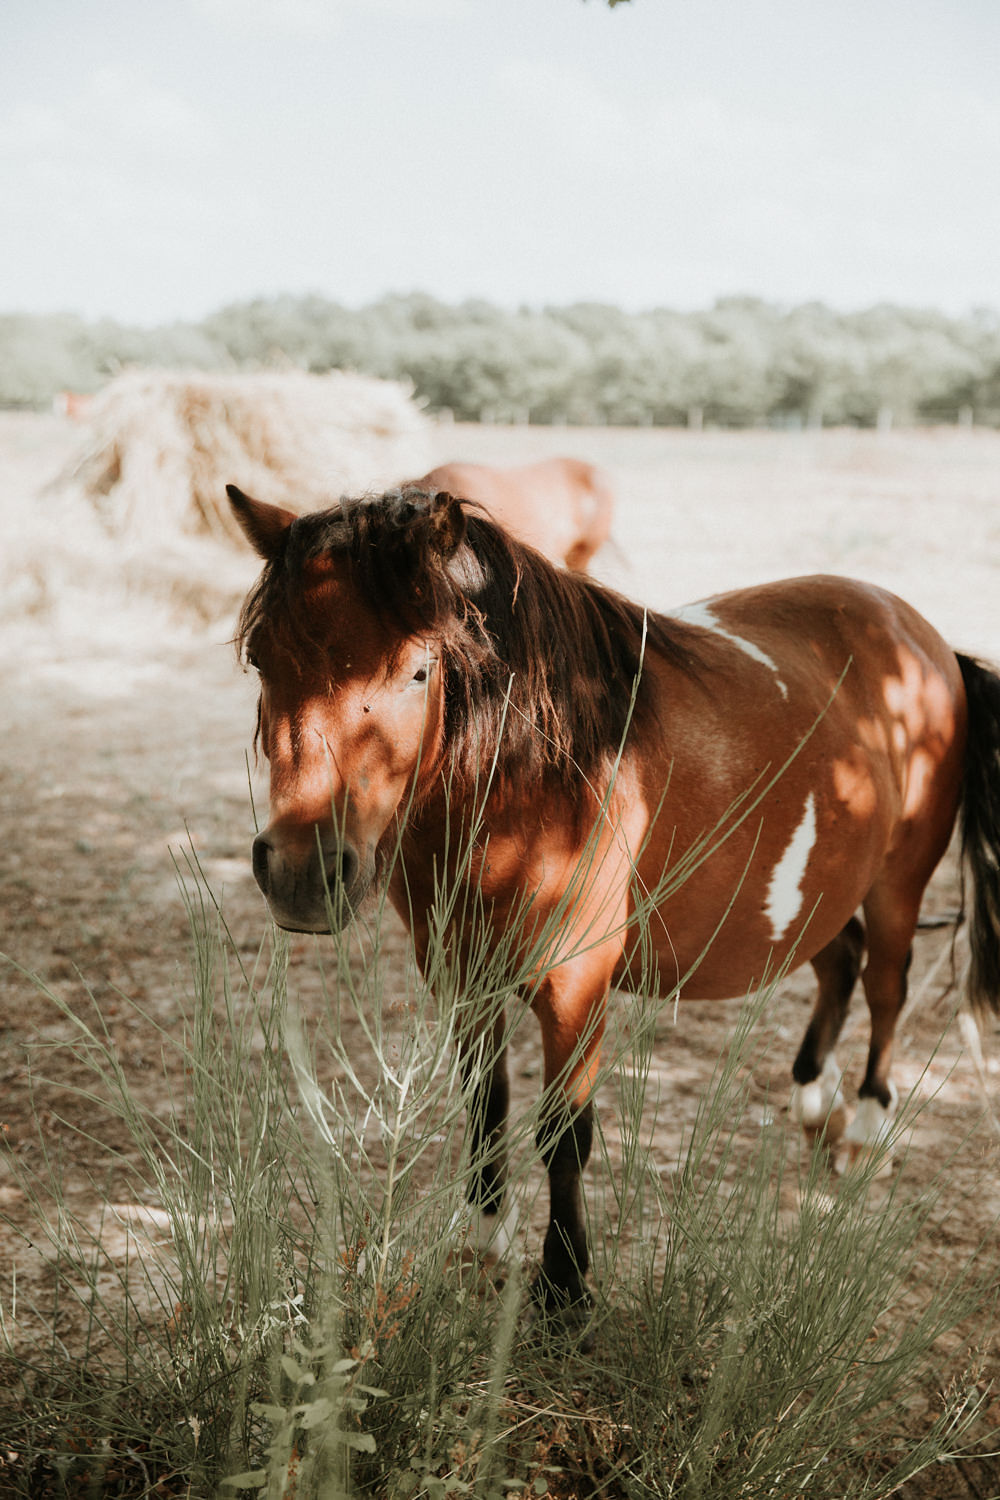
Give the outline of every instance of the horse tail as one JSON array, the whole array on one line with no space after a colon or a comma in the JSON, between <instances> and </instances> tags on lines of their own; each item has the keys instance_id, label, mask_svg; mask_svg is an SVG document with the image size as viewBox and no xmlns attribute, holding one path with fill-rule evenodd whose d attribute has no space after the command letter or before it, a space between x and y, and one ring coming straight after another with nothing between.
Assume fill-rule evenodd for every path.
<instances>
[{"instance_id":1,"label":"horse tail","mask_svg":"<svg viewBox=\"0 0 1000 1500\"><path fill-rule=\"evenodd\" d=\"M972 895L969 923L970 964L967 982L967 995L974 1011L1000 1014L1000 675L986 664L956 652L964 684L968 708L968 729L960 822L963 868L971 877Z\"/></svg>"}]
</instances>

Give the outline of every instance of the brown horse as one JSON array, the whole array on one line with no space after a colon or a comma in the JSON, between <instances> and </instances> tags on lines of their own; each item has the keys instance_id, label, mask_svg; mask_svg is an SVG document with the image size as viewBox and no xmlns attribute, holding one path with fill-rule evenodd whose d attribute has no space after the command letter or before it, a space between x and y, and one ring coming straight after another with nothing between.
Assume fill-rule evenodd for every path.
<instances>
[{"instance_id":1,"label":"brown horse","mask_svg":"<svg viewBox=\"0 0 1000 1500\"><path fill-rule=\"evenodd\" d=\"M553 561L562 562L573 571L586 572L594 555L609 538L615 501L608 477L592 464L571 458L557 457L519 467L495 468L473 463L450 463L437 467L414 484L428 493L443 491L483 507L494 520Z\"/></svg>"},{"instance_id":2,"label":"brown horse","mask_svg":"<svg viewBox=\"0 0 1000 1500\"><path fill-rule=\"evenodd\" d=\"M522 994L540 1021L546 1095L538 1141L550 1180L550 1219L535 1293L543 1305L584 1317L588 1258L579 1181L591 1147L591 1103L609 987L616 984L703 998L740 996L779 966L812 962L820 995L793 1068L806 1122L818 1127L839 1102L833 1051L861 965L872 1039L852 1135L862 1146L883 1134L895 1103L889 1059L922 895L960 816L972 884L970 999L996 1011L1000 980L1000 676L952 650L913 609L881 588L837 577L800 578L723 595L672 617L652 614L589 579L563 571L451 496L407 489L298 518L229 489L235 515L267 565L243 607L238 641L260 676L259 736L271 774L270 823L253 843L253 868L276 922L292 930L321 932L352 916L399 844L388 887L424 962L443 870L474 898L455 902L448 937L459 962L480 962L470 911L508 945ZM503 1135L508 1096L500 1021L491 1017L492 1057L469 1108L477 1175L470 1198L499 1230L504 1187ZM455 828L473 830L467 858L455 856Z\"/></svg>"}]
</instances>

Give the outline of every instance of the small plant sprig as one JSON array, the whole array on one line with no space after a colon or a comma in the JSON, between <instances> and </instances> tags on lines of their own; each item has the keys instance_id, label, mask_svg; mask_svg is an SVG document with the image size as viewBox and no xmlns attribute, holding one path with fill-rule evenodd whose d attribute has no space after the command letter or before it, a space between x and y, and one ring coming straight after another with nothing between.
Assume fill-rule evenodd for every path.
<instances>
[{"instance_id":1,"label":"small plant sprig","mask_svg":"<svg viewBox=\"0 0 1000 1500\"><path fill-rule=\"evenodd\" d=\"M223 1478L222 1484L238 1491L254 1490L269 1500L297 1500L298 1496L326 1500L339 1500L350 1495L350 1463L352 1452L375 1453L375 1437L360 1428L359 1419L373 1401L387 1396L388 1392L362 1383L359 1378L375 1346L368 1343L354 1356L342 1356L339 1341L314 1346L295 1338L291 1353L280 1356L279 1365L288 1393L285 1401L253 1402L252 1413L270 1423L273 1435L266 1447L267 1467Z\"/></svg>"}]
</instances>

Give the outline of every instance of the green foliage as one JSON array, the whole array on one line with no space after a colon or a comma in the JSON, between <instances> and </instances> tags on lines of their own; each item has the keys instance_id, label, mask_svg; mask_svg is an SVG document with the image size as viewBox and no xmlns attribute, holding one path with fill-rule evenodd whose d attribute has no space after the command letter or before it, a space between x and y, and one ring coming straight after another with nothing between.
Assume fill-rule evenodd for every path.
<instances>
[{"instance_id":1,"label":"green foliage","mask_svg":"<svg viewBox=\"0 0 1000 1500\"><path fill-rule=\"evenodd\" d=\"M91 325L73 316L0 316L0 405L43 405L60 389L91 391L126 364L209 369L293 365L316 373L341 368L410 382L426 407L472 421L637 425L809 425L941 422L1000 424L1000 317L983 310L961 320L934 311L882 306L841 314L817 303L785 308L748 297L726 297L709 309L685 314L661 308L633 315L600 303L508 311L479 300L452 306L416 293L388 296L358 310L315 296L260 299L223 308L198 324L143 330L104 321Z\"/></svg>"}]
</instances>

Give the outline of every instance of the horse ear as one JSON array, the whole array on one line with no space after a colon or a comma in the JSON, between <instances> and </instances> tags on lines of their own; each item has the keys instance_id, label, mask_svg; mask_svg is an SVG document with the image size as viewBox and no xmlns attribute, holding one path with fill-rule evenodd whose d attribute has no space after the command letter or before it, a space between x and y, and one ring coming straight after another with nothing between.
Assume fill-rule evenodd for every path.
<instances>
[{"instance_id":1,"label":"horse ear","mask_svg":"<svg viewBox=\"0 0 1000 1500\"><path fill-rule=\"evenodd\" d=\"M234 485L228 484L226 488L231 507L236 519L252 546L265 561L271 561L276 557L288 528L296 518L293 512L249 497Z\"/></svg>"},{"instance_id":2,"label":"horse ear","mask_svg":"<svg viewBox=\"0 0 1000 1500\"><path fill-rule=\"evenodd\" d=\"M445 562L451 558L461 545L466 535L466 518L460 499L444 491L440 491L431 497L430 506L431 540L433 546Z\"/></svg>"}]
</instances>

